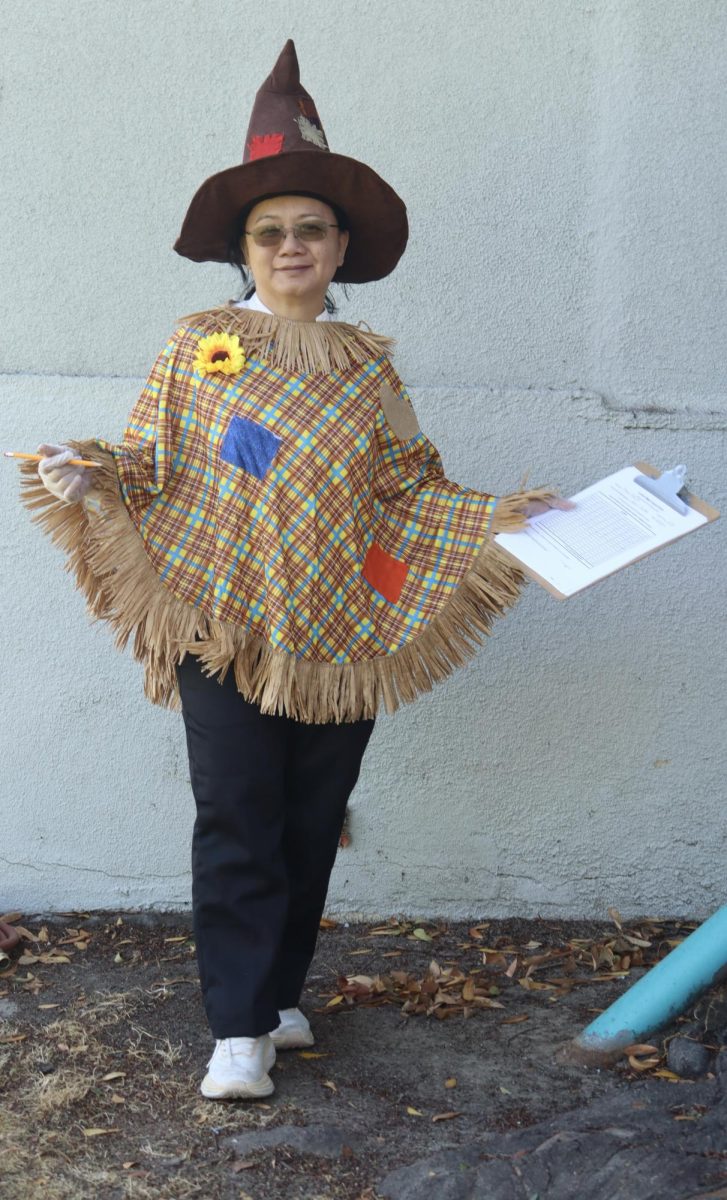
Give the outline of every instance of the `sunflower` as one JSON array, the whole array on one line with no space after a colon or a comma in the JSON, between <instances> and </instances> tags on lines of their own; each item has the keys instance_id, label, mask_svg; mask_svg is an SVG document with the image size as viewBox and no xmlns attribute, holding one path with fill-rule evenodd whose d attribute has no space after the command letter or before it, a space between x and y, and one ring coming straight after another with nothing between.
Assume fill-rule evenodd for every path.
<instances>
[{"instance_id":1,"label":"sunflower","mask_svg":"<svg viewBox=\"0 0 727 1200\"><path fill-rule=\"evenodd\" d=\"M194 369L203 375L215 372L220 372L226 375L231 375L240 371L245 361L245 356L237 335L230 335L220 332L199 339L197 350L197 356L194 363Z\"/></svg>"}]
</instances>

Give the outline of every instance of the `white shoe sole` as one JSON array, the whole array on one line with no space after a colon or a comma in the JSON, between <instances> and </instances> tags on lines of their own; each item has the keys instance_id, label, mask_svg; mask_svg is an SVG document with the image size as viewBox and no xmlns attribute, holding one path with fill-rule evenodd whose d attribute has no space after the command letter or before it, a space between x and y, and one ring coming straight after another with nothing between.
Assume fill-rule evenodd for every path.
<instances>
[{"instance_id":1,"label":"white shoe sole","mask_svg":"<svg viewBox=\"0 0 727 1200\"><path fill-rule=\"evenodd\" d=\"M221 1100L250 1099L267 1096L273 1093L274 1085L269 1075L265 1074L255 1081L233 1081L223 1084L216 1081L208 1074L204 1078L200 1087L200 1091L205 1098Z\"/></svg>"},{"instance_id":2,"label":"white shoe sole","mask_svg":"<svg viewBox=\"0 0 727 1200\"><path fill-rule=\"evenodd\" d=\"M270 1036L276 1050L293 1049L301 1049L309 1047L315 1044L315 1039L312 1031L304 1031L296 1029L286 1029L279 1033L276 1031L271 1032Z\"/></svg>"}]
</instances>

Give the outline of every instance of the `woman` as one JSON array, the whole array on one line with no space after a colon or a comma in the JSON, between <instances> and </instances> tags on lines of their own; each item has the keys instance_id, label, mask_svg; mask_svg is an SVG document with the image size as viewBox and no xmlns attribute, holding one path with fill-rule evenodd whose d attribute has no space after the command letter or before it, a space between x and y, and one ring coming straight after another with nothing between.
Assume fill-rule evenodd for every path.
<instances>
[{"instance_id":1,"label":"woman","mask_svg":"<svg viewBox=\"0 0 727 1200\"><path fill-rule=\"evenodd\" d=\"M182 705L197 812L192 851L194 925L203 997L216 1045L201 1091L210 1098L260 1097L271 1093L276 1048L311 1045L314 1035L297 1006L315 943L345 809L381 703L391 712L466 661L494 618L516 600L522 577L492 541L492 531L520 526L528 514L559 502L549 490L501 498L461 488L445 478L437 451L419 430L414 411L389 358L389 340L332 319L327 294L332 281L365 282L393 271L407 241L406 211L398 195L366 165L330 152L312 99L300 85L293 43L289 41L255 101L242 164L206 180L192 201L175 249L196 261L243 261L255 284L244 302L184 318L154 367L119 445L96 441L41 447L40 479L26 470L26 501L52 536L66 548L92 612L110 621L122 646L133 635L135 655L145 663L147 695L156 703ZM68 464L79 452L95 470Z\"/></svg>"}]
</instances>

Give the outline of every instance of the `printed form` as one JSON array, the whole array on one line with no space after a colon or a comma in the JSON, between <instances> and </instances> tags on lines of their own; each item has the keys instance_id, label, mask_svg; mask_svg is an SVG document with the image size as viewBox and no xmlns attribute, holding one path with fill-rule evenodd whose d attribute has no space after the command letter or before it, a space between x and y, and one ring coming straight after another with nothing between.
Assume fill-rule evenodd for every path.
<instances>
[{"instance_id":1,"label":"printed form","mask_svg":"<svg viewBox=\"0 0 727 1200\"><path fill-rule=\"evenodd\" d=\"M571 511L552 510L530 519L525 529L519 533L495 535L495 541L522 563L528 569L564 597L570 596L638 559L707 523L708 517L690 507L686 515L682 515L634 481L642 472L636 467L627 467L588 487L571 498L577 507Z\"/></svg>"}]
</instances>

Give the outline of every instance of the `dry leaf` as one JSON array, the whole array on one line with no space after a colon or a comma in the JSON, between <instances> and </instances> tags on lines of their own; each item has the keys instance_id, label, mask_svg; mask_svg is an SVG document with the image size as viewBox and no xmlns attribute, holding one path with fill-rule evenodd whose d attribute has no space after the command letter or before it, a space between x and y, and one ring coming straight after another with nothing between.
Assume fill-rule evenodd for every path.
<instances>
[{"instance_id":1,"label":"dry leaf","mask_svg":"<svg viewBox=\"0 0 727 1200\"><path fill-rule=\"evenodd\" d=\"M329 1000L325 1007L330 1008L337 1005L341 1003L344 999L343 995L339 994Z\"/></svg>"},{"instance_id":2,"label":"dry leaf","mask_svg":"<svg viewBox=\"0 0 727 1200\"><path fill-rule=\"evenodd\" d=\"M459 1117L463 1113L455 1111L442 1112L444 1113L437 1114L432 1117L432 1123L453 1119Z\"/></svg>"},{"instance_id":3,"label":"dry leaf","mask_svg":"<svg viewBox=\"0 0 727 1200\"><path fill-rule=\"evenodd\" d=\"M319 927L323 929L333 929L338 928L338 922L329 918L321 917L319 923Z\"/></svg>"},{"instance_id":4,"label":"dry leaf","mask_svg":"<svg viewBox=\"0 0 727 1200\"><path fill-rule=\"evenodd\" d=\"M88 1138L100 1136L105 1136L119 1131L114 1128L83 1128L83 1135Z\"/></svg>"},{"instance_id":5,"label":"dry leaf","mask_svg":"<svg viewBox=\"0 0 727 1200\"><path fill-rule=\"evenodd\" d=\"M620 914L617 909L613 907L609 907L607 910L609 916L620 931L621 931L622 927L622 919Z\"/></svg>"},{"instance_id":6,"label":"dry leaf","mask_svg":"<svg viewBox=\"0 0 727 1200\"><path fill-rule=\"evenodd\" d=\"M415 928L412 935L413 937L423 941L431 941L434 939L422 928Z\"/></svg>"},{"instance_id":7,"label":"dry leaf","mask_svg":"<svg viewBox=\"0 0 727 1200\"><path fill-rule=\"evenodd\" d=\"M518 961L517 956L510 964L504 973L507 977L512 979L517 969Z\"/></svg>"},{"instance_id":8,"label":"dry leaf","mask_svg":"<svg viewBox=\"0 0 727 1200\"><path fill-rule=\"evenodd\" d=\"M520 1015L514 1016L503 1019L502 1024L515 1024L525 1022L529 1019L529 1014L522 1014Z\"/></svg>"},{"instance_id":9,"label":"dry leaf","mask_svg":"<svg viewBox=\"0 0 727 1200\"><path fill-rule=\"evenodd\" d=\"M61 1007L60 1003L47 1003L45 1004L38 1004L38 1010L49 1010Z\"/></svg>"},{"instance_id":10,"label":"dry leaf","mask_svg":"<svg viewBox=\"0 0 727 1200\"><path fill-rule=\"evenodd\" d=\"M125 1078L127 1072L121 1071L113 1071L108 1073L102 1077L102 1081L105 1082L111 1081L116 1079Z\"/></svg>"},{"instance_id":11,"label":"dry leaf","mask_svg":"<svg viewBox=\"0 0 727 1200\"><path fill-rule=\"evenodd\" d=\"M124 1161L122 1165L123 1169L127 1170L138 1166L139 1165L138 1161L128 1160L130 1161Z\"/></svg>"},{"instance_id":12,"label":"dry leaf","mask_svg":"<svg viewBox=\"0 0 727 1200\"><path fill-rule=\"evenodd\" d=\"M304 1059L318 1059L328 1057L328 1053L318 1052L304 1051L300 1051L298 1056Z\"/></svg>"},{"instance_id":13,"label":"dry leaf","mask_svg":"<svg viewBox=\"0 0 727 1200\"><path fill-rule=\"evenodd\" d=\"M657 1067L660 1060L656 1057L652 1058L639 1059L629 1054L628 1059L629 1065L636 1071L641 1072L649 1070L653 1067Z\"/></svg>"},{"instance_id":14,"label":"dry leaf","mask_svg":"<svg viewBox=\"0 0 727 1200\"><path fill-rule=\"evenodd\" d=\"M335 1093L338 1091L336 1084L332 1080L322 1081L322 1086L326 1087Z\"/></svg>"},{"instance_id":15,"label":"dry leaf","mask_svg":"<svg viewBox=\"0 0 727 1200\"><path fill-rule=\"evenodd\" d=\"M424 1116L423 1112L411 1106L407 1106L406 1111L409 1115L418 1116Z\"/></svg>"},{"instance_id":16,"label":"dry leaf","mask_svg":"<svg viewBox=\"0 0 727 1200\"><path fill-rule=\"evenodd\" d=\"M450 1077L446 1079L444 1084L445 1088L450 1089L457 1087L457 1081L456 1077Z\"/></svg>"},{"instance_id":17,"label":"dry leaf","mask_svg":"<svg viewBox=\"0 0 727 1200\"><path fill-rule=\"evenodd\" d=\"M632 1043L623 1048L623 1053L626 1055L642 1055L646 1054L650 1055L659 1053L658 1047L652 1044Z\"/></svg>"},{"instance_id":18,"label":"dry leaf","mask_svg":"<svg viewBox=\"0 0 727 1200\"><path fill-rule=\"evenodd\" d=\"M255 1168L257 1164L251 1160L241 1160L233 1165L231 1169L234 1175L248 1169Z\"/></svg>"}]
</instances>

